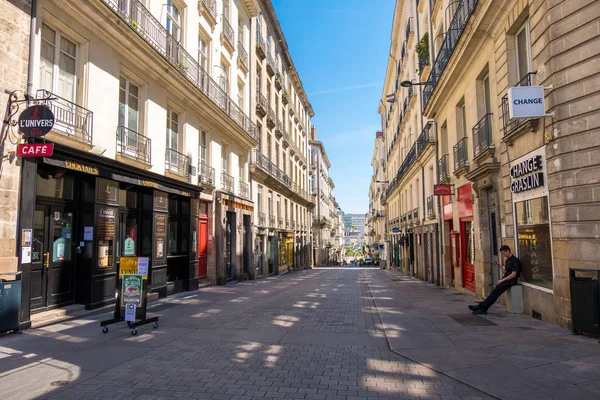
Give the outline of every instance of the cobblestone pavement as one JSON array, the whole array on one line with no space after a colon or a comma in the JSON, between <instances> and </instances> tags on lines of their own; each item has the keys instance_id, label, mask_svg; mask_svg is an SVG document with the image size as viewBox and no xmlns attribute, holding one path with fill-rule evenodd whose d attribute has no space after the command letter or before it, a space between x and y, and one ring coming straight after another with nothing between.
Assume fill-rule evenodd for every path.
<instances>
[{"instance_id":1,"label":"cobblestone pavement","mask_svg":"<svg viewBox=\"0 0 600 400\"><path fill-rule=\"evenodd\" d=\"M75 320L0 338L0 391L3 400L39 398L68 399L271 399L280 398L303 399L488 399L484 393L390 351L375 305L369 283L375 274L385 274L379 269L327 268L300 272L222 287L211 287L164 300L150 309L151 313L160 316L160 328L141 327L139 336L132 337L124 325L111 327L109 334L102 335L98 322L102 317Z\"/></svg>"}]
</instances>

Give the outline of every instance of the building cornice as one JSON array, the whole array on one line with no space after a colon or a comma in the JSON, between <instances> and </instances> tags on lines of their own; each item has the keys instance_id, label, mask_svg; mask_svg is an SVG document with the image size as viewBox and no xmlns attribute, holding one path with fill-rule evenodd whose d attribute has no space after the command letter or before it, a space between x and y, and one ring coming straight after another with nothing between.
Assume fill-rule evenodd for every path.
<instances>
[{"instance_id":1,"label":"building cornice","mask_svg":"<svg viewBox=\"0 0 600 400\"><path fill-rule=\"evenodd\" d=\"M328 159L328 158L324 145L321 141L312 140L308 142L310 143L308 144L314 145L318 147L320 147L321 152L328 168L332 167Z\"/></svg>"},{"instance_id":2,"label":"building cornice","mask_svg":"<svg viewBox=\"0 0 600 400\"><path fill-rule=\"evenodd\" d=\"M280 47L283 56L288 66L291 77L295 84L298 93L311 119L315 115L314 111L303 88L302 82L296 69L290 54L288 46L271 0L258 0L263 14L269 25L273 30L274 38L276 42Z\"/></svg>"},{"instance_id":3,"label":"building cornice","mask_svg":"<svg viewBox=\"0 0 600 400\"><path fill-rule=\"evenodd\" d=\"M381 101L377 111L382 115L386 102L386 96L392 92L394 82L396 77L397 63L397 58L396 56L399 52L401 42L398 40L402 35L401 26L402 28L402 18L404 14L404 0L397 0L395 5L390 43L390 47L387 66L383 88L382 98L383 106L383 109Z\"/></svg>"}]
</instances>

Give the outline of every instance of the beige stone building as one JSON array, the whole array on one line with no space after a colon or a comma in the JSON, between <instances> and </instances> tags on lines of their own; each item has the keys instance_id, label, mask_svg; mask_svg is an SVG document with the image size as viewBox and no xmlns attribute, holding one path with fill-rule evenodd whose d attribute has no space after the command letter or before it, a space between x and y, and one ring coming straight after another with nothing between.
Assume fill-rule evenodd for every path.
<instances>
[{"instance_id":1,"label":"beige stone building","mask_svg":"<svg viewBox=\"0 0 600 400\"><path fill-rule=\"evenodd\" d=\"M453 194L439 197L441 245L442 284L479 296L486 296L501 273L492 263L498 259L500 245L508 244L523 263L522 280L524 309L526 314L566 327L571 327L571 304L569 268L598 269L598 231L596 197L600 168L595 158L599 125L597 59L600 42L599 27L600 3L592 1L494 1L468 0L456 2L439 0L416 2L420 41L426 32L429 37L429 66L421 69L423 117L429 125L436 128L437 145L434 157L437 162L436 183L450 183ZM527 93L541 93L546 109L517 118L516 88ZM414 4L398 0L395 15L412 12ZM392 222L396 216L394 192L386 200ZM393 31L393 38L403 36L402 32ZM386 83L386 95L393 88ZM386 130L386 142L391 138Z\"/></svg>"},{"instance_id":2,"label":"beige stone building","mask_svg":"<svg viewBox=\"0 0 600 400\"><path fill-rule=\"evenodd\" d=\"M15 108L11 110L7 106L13 92L12 100L24 100L24 94L27 92L31 1L23 0L13 0L0 2L0 41L4 44L0 49L0 87L2 91L0 95L0 108L3 113L2 123L0 134L0 272L16 272L18 268L17 219L18 221L21 161L16 155L16 147L20 137L17 126L12 126L7 120L15 122L20 112L27 107L27 103L13 103ZM9 275L0 277L7 279L15 278Z\"/></svg>"},{"instance_id":3,"label":"beige stone building","mask_svg":"<svg viewBox=\"0 0 600 400\"><path fill-rule=\"evenodd\" d=\"M373 171L369 189L369 210L366 214L365 219L365 243L371 256L375 262L382 262L381 265L384 266L387 259L387 251L386 244L389 240L389 233L386 228L385 208L381 201L382 194L385 190L386 180L386 174L387 154L382 131L377 131L374 143L374 149L371 164Z\"/></svg>"},{"instance_id":4,"label":"beige stone building","mask_svg":"<svg viewBox=\"0 0 600 400\"><path fill-rule=\"evenodd\" d=\"M260 0L257 16L252 20L250 62L251 74L253 78L251 105L252 117L257 126L258 145L251 153L252 192L256 210L254 217L255 250L258 256L255 263L258 276L311 266L311 224L314 199L308 192L309 178L309 134L314 113L288 50L286 41L270 0Z\"/></svg>"}]
</instances>

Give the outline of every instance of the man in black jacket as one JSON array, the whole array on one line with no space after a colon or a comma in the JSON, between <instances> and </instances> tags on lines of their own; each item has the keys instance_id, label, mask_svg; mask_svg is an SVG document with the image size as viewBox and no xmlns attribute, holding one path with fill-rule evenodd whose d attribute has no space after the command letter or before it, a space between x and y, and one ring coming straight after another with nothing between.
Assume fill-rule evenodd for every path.
<instances>
[{"instance_id":1,"label":"man in black jacket","mask_svg":"<svg viewBox=\"0 0 600 400\"><path fill-rule=\"evenodd\" d=\"M470 305L469 309L473 311L473 314L487 314L487 310L496 302L500 295L518 283L521 270L521 263L519 259L511 253L510 247L504 244L500 249L502 256L506 259L504 277L498 281L497 285L486 299L478 305Z\"/></svg>"}]
</instances>

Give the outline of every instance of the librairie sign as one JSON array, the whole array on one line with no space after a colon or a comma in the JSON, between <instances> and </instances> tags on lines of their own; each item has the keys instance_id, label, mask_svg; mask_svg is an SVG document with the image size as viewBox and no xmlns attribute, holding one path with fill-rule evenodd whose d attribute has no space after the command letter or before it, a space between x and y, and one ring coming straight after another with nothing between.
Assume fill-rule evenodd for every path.
<instances>
[{"instance_id":1,"label":"librairie sign","mask_svg":"<svg viewBox=\"0 0 600 400\"><path fill-rule=\"evenodd\" d=\"M536 155L515 164L510 167L511 187L511 193L518 193L544 186L544 175L542 169L543 167L541 155Z\"/></svg>"},{"instance_id":2,"label":"librairie sign","mask_svg":"<svg viewBox=\"0 0 600 400\"><path fill-rule=\"evenodd\" d=\"M516 118L527 118L542 117L547 115L546 113L544 95L544 86L523 86L521 87L512 87L508 89L508 94L509 116L511 119Z\"/></svg>"},{"instance_id":3,"label":"librairie sign","mask_svg":"<svg viewBox=\"0 0 600 400\"><path fill-rule=\"evenodd\" d=\"M47 134L53 128L55 120L54 115L51 109L44 105L34 105L27 108L20 114L18 122L19 129L25 136L41 137Z\"/></svg>"},{"instance_id":4,"label":"librairie sign","mask_svg":"<svg viewBox=\"0 0 600 400\"><path fill-rule=\"evenodd\" d=\"M50 143L38 143L34 144L18 144L17 149L17 156L22 157L48 157L52 156L53 152L54 144Z\"/></svg>"}]
</instances>

